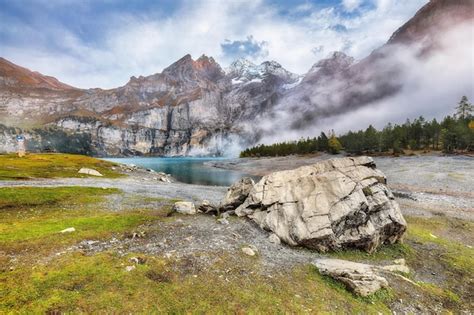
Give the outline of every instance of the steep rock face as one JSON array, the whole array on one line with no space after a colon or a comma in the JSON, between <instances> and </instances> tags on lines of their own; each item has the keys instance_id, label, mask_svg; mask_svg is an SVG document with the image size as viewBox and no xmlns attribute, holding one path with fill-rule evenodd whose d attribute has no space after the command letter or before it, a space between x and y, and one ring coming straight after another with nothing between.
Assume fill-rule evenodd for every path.
<instances>
[{"instance_id":1,"label":"steep rock face","mask_svg":"<svg viewBox=\"0 0 474 315\"><path fill-rule=\"evenodd\" d=\"M322 251L332 250L340 248L359 248L371 252L384 243L394 243L401 239L406 229L406 223L395 200L393 195L386 185L386 179L383 173L375 168L374 160L367 157L333 159L287 171L276 172L263 177L252 189L242 204L235 209L237 216L247 216L266 230L274 232L281 240L291 245L300 245Z\"/></svg>"},{"instance_id":2,"label":"steep rock face","mask_svg":"<svg viewBox=\"0 0 474 315\"><path fill-rule=\"evenodd\" d=\"M146 77L132 78L126 85L117 89L107 90L96 89L87 91L73 103L72 107L78 110L63 118L58 119L54 124L72 132L88 132L93 136L94 146L101 155L153 154L160 155L221 155L229 151L229 146L238 144L245 130L239 123L252 120L275 100L280 85L291 82L295 77L276 63L263 64L262 69L262 80L258 82L248 82L244 84L232 85L232 76L226 75L214 59L203 55L195 61L190 55L186 55L160 73ZM81 111L86 111L87 120L92 120L84 124Z\"/></svg>"}]
</instances>

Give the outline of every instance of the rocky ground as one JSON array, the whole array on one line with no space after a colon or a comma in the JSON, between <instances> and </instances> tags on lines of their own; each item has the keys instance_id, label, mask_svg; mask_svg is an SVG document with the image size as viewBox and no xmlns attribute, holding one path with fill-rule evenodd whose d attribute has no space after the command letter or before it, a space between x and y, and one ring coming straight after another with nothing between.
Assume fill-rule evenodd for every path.
<instances>
[{"instance_id":1,"label":"rocky ground","mask_svg":"<svg viewBox=\"0 0 474 315\"><path fill-rule=\"evenodd\" d=\"M116 233L109 237L95 238L84 238L41 257L34 257L39 265L55 261L60 257L79 254L89 257L97 257L103 253L113 253L127 259L132 255L138 259L162 258L172 262L172 272L191 277L212 274L226 282L235 283L245 277L251 280L260 275L269 281L277 277L290 281L293 269L311 264L315 259L327 256L380 265L392 264L394 259L405 258L411 271L409 275L404 275L409 281L401 279L395 275L390 276L389 281L393 290L389 298L383 300L394 313L437 313L447 310L468 313L473 312L472 250L474 235L472 231L474 200L472 189L474 185L473 158L439 157L407 158L376 158L377 166L387 175L390 187L395 190L398 201L409 225L409 233L404 245L387 246L372 255L357 251L352 251L323 254L308 250L270 242L269 233L262 230L252 222L243 218L231 217L222 223L216 216L201 214L190 216L176 214L159 220L152 220L121 233ZM129 176L115 179L93 178L37 179L25 181L0 181L0 187L48 187L81 186L119 189L123 193L107 195L101 206L119 213L141 209L163 208L170 215L170 204L176 200L185 200L199 203L205 199L217 204L224 196L227 188L195 185L161 181L154 173L140 169L122 170ZM291 157L267 159L248 159L236 160L213 166L237 169L250 174L263 175L273 170L293 168L300 165L311 164L328 156L311 157ZM20 261L23 254L10 256L7 264L13 266ZM256 255L252 260L241 250L246 247L251 248ZM122 268L139 268L140 262L125 263ZM299 293L292 299L296 301L301 298ZM375 303L369 300L362 303Z\"/></svg>"},{"instance_id":2,"label":"rocky ground","mask_svg":"<svg viewBox=\"0 0 474 315\"><path fill-rule=\"evenodd\" d=\"M375 157L374 159L378 168L386 174L389 186L398 198L405 214L410 215L423 216L444 215L474 221L474 162L474 158L467 156L453 156L423 155L421 156L399 157ZM310 165L326 159L334 158L330 155L322 154L310 156L295 156L264 158L248 158L220 161L206 162L207 166L241 171L252 175L263 176L274 171L291 169L305 165Z\"/></svg>"}]
</instances>

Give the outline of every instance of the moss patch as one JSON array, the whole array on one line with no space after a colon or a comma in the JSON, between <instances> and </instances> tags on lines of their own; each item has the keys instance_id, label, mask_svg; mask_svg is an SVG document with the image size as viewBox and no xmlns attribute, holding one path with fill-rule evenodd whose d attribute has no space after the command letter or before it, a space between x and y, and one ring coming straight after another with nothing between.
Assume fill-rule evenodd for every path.
<instances>
[{"instance_id":1,"label":"moss patch","mask_svg":"<svg viewBox=\"0 0 474 315\"><path fill-rule=\"evenodd\" d=\"M106 178L115 178L125 176L114 170L117 165L111 162L101 160L81 155L65 154L28 154L24 157L20 158L12 154L0 155L0 180L30 179L35 178L75 178L92 177L84 174L77 174L81 167L96 169Z\"/></svg>"}]
</instances>

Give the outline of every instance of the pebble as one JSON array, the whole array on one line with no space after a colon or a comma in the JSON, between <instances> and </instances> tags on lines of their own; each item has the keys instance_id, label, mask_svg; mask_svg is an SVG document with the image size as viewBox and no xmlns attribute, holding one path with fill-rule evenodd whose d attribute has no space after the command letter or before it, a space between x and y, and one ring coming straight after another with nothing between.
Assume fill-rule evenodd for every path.
<instances>
[{"instance_id":1,"label":"pebble","mask_svg":"<svg viewBox=\"0 0 474 315\"><path fill-rule=\"evenodd\" d=\"M229 224L229 221L228 220L224 218L219 218L221 219L217 219L217 220L220 224L227 225Z\"/></svg>"},{"instance_id":2,"label":"pebble","mask_svg":"<svg viewBox=\"0 0 474 315\"><path fill-rule=\"evenodd\" d=\"M71 228L67 228L59 232L62 233L69 233L74 232L76 231L74 227L69 227Z\"/></svg>"},{"instance_id":3,"label":"pebble","mask_svg":"<svg viewBox=\"0 0 474 315\"><path fill-rule=\"evenodd\" d=\"M128 272L132 271L133 270L137 268L133 265L131 266L126 266L125 270Z\"/></svg>"},{"instance_id":4,"label":"pebble","mask_svg":"<svg viewBox=\"0 0 474 315\"><path fill-rule=\"evenodd\" d=\"M247 255L251 256L255 256L255 251L248 247L243 247L242 250L242 252L246 254Z\"/></svg>"}]
</instances>

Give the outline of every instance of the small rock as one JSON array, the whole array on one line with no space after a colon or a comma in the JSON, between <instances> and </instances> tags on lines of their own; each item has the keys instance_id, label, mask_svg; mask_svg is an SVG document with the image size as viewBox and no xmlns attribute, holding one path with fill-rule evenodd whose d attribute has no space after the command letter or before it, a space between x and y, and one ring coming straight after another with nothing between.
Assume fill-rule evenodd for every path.
<instances>
[{"instance_id":1,"label":"small rock","mask_svg":"<svg viewBox=\"0 0 474 315\"><path fill-rule=\"evenodd\" d=\"M130 266L126 266L125 269L128 273L129 272L137 268L133 265Z\"/></svg>"},{"instance_id":2,"label":"small rock","mask_svg":"<svg viewBox=\"0 0 474 315\"><path fill-rule=\"evenodd\" d=\"M69 233L74 232L76 231L74 227L69 227L71 228L67 228L59 232L62 233Z\"/></svg>"},{"instance_id":3,"label":"small rock","mask_svg":"<svg viewBox=\"0 0 474 315\"><path fill-rule=\"evenodd\" d=\"M247 255L251 256L255 256L256 253L251 248L247 247L243 247L242 250L242 252L246 254Z\"/></svg>"},{"instance_id":4,"label":"small rock","mask_svg":"<svg viewBox=\"0 0 474 315\"><path fill-rule=\"evenodd\" d=\"M230 222L226 219L224 218L220 218L216 220L218 221L218 222L223 225L228 225L229 223Z\"/></svg>"},{"instance_id":5,"label":"small rock","mask_svg":"<svg viewBox=\"0 0 474 315\"><path fill-rule=\"evenodd\" d=\"M410 271L410 270L407 266L403 265L389 265L387 266L383 266L382 269L387 271L396 272L400 272L408 274Z\"/></svg>"},{"instance_id":6,"label":"small rock","mask_svg":"<svg viewBox=\"0 0 474 315\"><path fill-rule=\"evenodd\" d=\"M130 261L135 263L136 264L144 264L146 262L146 258L140 257L133 257L129 259L131 260Z\"/></svg>"},{"instance_id":7,"label":"small rock","mask_svg":"<svg viewBox=\"0 0 474 315\"><path fill-rule=\"evenodd\" d=\"M253 250L253 251L257 253L258 251L257 247L253 245L248 245L249 248Z\"/></svg>"},{"instance_id":8,"label":"small rock","mask_svg":"<svg viewBox=\"0 0 474 315\"><path fill-rule=\"evenodd\" d=\"M190 214L188 215L196 214L196 209L194 203L190 202L176 202L173 207L173 210L179 213L184 214Z\"/></svg>"},{"instance_id":9,"label":"small rock","mask_svg":"<svg viewBox=\"0 0 474 315\"><path fill-rule=\"evenodd\" d=\"M280 239L276 234L272 233L268 238L269 242L274 244L278 244L277 245L281 243L281 240Z\"/></svg>"},{"instance_id":10,"label":"small rock","mask_svg":"<svg viewBox=\"0 0 474 315\"><path fill-rule=\"evenodd\" d=\"M406 266L406 262L404 258L399 258L401 259L395 259L393 262L395 263L393 264L400 265Z\"/></svg>"},{"instance_id":11,"label":"small rock","mask_svg":"<svg viewBox=\"0 0 474 315\"><path fill-rule=\"evenodd\" d=\"M79 174L83 174L95 176L102 177L103 175L96 170L88 168L81 168L78 172Z\"/></svg>"}]
</instances>

